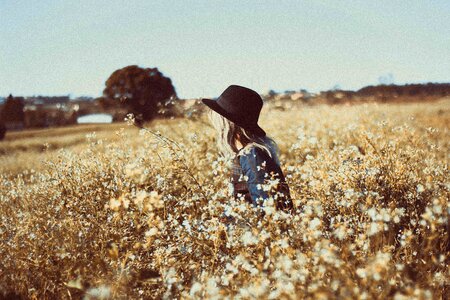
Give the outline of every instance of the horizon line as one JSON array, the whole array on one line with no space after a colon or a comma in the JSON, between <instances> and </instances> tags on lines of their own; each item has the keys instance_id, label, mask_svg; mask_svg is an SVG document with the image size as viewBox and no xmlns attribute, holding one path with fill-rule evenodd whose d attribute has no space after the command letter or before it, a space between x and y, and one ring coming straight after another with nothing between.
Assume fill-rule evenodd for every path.
<instances>
[{"instance_id":1,"label":"horizon line","mask_svg":"<svg viewBox=\"0 0 450 300\"><path fill-rule=\"evenodd\" d=\"M316 91L308 90L307 88L291 89L283 89L282 91L275 89L269 89L263 93L257 92L261 95L263 95L269 91L273 91L279 94L289 92L298 92L304 90L311 93L316 94L323 92L332 91L351 91L356 92L362 89L367 87L382 86L402 86L415 85L438 84L450 84L450 81L417 81L419 82L395 83L391 83L387 84L385 83L373 84L365 85L357 89L343 89L339 87L336 89L332 88L323 90ZM0 95L0 97L5 99L11 95L14 97L20 97L27 98L43 96L44 97L69 97L69 99L74 99L86 97L95 99L98 98L103 97L103 94L99 96L95 96L83 94L78 95L74 93L46 95L45 94L41 94L25 95L9 93L8 95ZM178 98L179 99L198 99L202 98L201 95L200 97ZM339 86L339 84L335 85Z\"/></svg>"}]
</instances>

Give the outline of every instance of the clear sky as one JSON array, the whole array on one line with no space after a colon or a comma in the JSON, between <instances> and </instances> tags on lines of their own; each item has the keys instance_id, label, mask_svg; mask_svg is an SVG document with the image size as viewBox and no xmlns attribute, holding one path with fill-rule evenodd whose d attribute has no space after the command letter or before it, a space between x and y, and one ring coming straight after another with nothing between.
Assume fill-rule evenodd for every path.
<instances>
[{"instance_id":1,"label":"clear sky","mask_svg":"<svg viewBox=\"0 0 450 300\"><path fill-rule=\"evenodd\" d=\"M366 1L311 1L263 0L245 1L185 0L173 1L57 0L0 0L0 95L48 95L101 96L105 81L114 70L133 64L144 67L156 67L172 80L179 97L186 98L218 96L229 84L240 84L262 92L272 89L277 91L306 89L312 91L329 89L337 85L344 89L355 89L379 83L381 77L392 83L450 82L450 0Z\"/></svg>"}]
</instances>

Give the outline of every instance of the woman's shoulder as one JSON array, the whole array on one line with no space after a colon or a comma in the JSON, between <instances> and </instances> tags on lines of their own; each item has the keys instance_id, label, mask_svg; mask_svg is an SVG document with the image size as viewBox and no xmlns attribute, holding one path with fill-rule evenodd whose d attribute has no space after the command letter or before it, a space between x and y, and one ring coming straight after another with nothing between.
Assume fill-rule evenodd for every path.
<instances>
[{"instance_id":1,"label":"woman's shoulder","mask_svg":"<svg viewBox=\"0 0 450 300\"><path fill-rule=\"evenodd\" d=\"M268 164L272 165L272 161L275 165L275 161L272 159L267 150L259 146L253 145L248 145L241 149L238 154L238 159L240 164L243 168L250 167L257 168L255 167Z\"/></svg>"},{"instance_id":2,"label":"woman's shoulder","mask_svg":"<svg viewBox=\"0 0 450 300\"><path fill-rule=\"evenodd\" d=\"M253 144L249 144L239 150L237 154L238 157L247 157L251 158L251 157L255 158L258 156L268 156L270 157L266 150L264 149L260 146Z\"/></svg>"}]
</instances>

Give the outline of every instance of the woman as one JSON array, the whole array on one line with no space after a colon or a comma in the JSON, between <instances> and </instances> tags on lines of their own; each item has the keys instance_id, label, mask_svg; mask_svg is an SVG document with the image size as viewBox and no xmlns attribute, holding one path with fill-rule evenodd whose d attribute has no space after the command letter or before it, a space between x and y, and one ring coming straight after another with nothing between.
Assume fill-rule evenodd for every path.
<instances>
[{"instance_id":1,"label":"woman","mask_svg":"<svg viewBox=\"0 0 450 300\"><path fill-rule=\"evenodd\" d=\"M213 125L218 132L218 145L223 155L233 158L232 179L234 196L239 199L244 199L256 207L262 207L267 199L272 199L278 209L289 211L293 209L293 205L288 187L278 159L278 149L276 144L271 138L267 137L265 131L257 124L263 103L259 94L252 90L241 86L231 85L216 100L202 99L202 102L212 109L210 116Z\"/></svg>"}]
</instances>

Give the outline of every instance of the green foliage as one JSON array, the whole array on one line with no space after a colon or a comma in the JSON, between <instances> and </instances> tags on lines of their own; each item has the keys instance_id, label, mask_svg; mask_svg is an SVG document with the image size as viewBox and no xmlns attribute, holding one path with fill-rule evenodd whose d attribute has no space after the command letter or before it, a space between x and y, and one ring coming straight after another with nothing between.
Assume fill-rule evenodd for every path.
<instances>
[{"instance_id":1,"label":"green foliage","mask_svg":"<svg viewBox=\"0 0 450 300\"><path fill-rule=\"evenodd\" d=\"M158 103L163 103L172 97L176 97L175 89L170 78L166 77L156 68L141 68L136 65L131 65L117 70L110 76L106 82L106 86L103 92L106 100L113 100L118 101L132 113L144 120L151 120L157 115L158 109Z\"/></svg>"},{"instance_id":2,"label":"green foliage","mask_svg":"<svg viewBox=\"0 0 450 300\"><path fill-rule=\"evenodd\" d=\"M0 140L3 140L6 134L6 128L4 124L0 121Z\"/></svg>"},{"instance_id":3,"label":"green foliage","mask_svg":"<svg viewBox=\"0 0 450 300\"><path fill-rule=\"evenodd\" d=\"M1 121L6 123L9 122L24 122L24 103L22 98L13 97L12 95L9 95L4 105L0 115L1 117Z\"/></svg>"}]
</instances>

